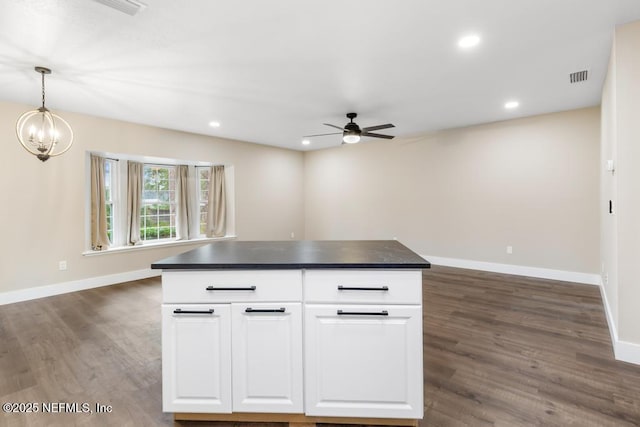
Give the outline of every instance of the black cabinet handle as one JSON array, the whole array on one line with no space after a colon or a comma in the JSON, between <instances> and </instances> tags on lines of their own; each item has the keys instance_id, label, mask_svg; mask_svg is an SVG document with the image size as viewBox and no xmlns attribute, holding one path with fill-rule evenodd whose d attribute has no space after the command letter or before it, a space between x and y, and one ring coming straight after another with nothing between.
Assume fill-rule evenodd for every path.
<instances>
[{"instance_id":1,"label":"black cabinet handle","mask_svg":"<svg viewBox=\"0 0 640 427\"><path fill-rule=\"evenodd\" d=\"M221 287L207 286L206 290L209 291L255 291L257 286L253 285L255 286L241 287Z\"/></svg>"},{"instance_id":2,"label":"black cabinet handle","mask_svg":"<svg viewBox=\"0 0 640 427\"><path fill-rule=\"evenodd\" d=\"M247 313L283 313L286 311L285 308L273 309L254 309L250 307L249 307L245 309L246 314Z\"/></svg>"},{"instance_id":3,"label":"black cabinet handle","mask_svg":"<svg viewBox=\"0 0 640 427\"><path fill-rule=\"evenodd\" d=\"M347 287L340 285L339 284L337 289L341 291L344 290L352 290L373 291L389 291L389 290L388 286L376 287Z\"/></svg>"},{"instance_id":4,"label":"black cabinet handle","mask_svg":"<svg viewBox=\"0 0 640 427\"><path fill-rule=\"evenodd\" d=\"M177 309L172 312L175 314L212 314L214 313L214 309L202 310L187 310Z\"/></svg>"},{"instance_id":5,"label":"black cabinet handle","mask_svg":"<svg viewBox=\"0 0 640 427\"><path fill-rule=\"evenodd\" d=\"M380 312L352 312L340 310L337 310L337 315L355 315L376 316L388 316L388 311L384 310Z\"/></svg>"}]
</instances>

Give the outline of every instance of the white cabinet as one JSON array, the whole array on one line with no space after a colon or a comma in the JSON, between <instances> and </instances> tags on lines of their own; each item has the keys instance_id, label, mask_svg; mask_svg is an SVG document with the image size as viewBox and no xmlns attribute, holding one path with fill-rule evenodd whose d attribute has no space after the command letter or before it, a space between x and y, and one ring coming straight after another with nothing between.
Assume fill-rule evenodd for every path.
<instances>
[{"instance_id":1,"label":"white cabinet","mask_svg":"<svg viewBox=\"0 0 640 427\"><path fill-rule=\"evenodd\" d=\"M302 303L287 303L277 304L252 303L248 304L232 304L233 394L233 412L258 412L303 413L302 312Z\"/></svg>"},{"instance_id":2,"label":"white cabinet","mask_svg":"<svg viewBox=\"0 0 640 427\"><path fill-rule=\"evenodd\" d=\"M256 412L289 413L303 413L302 275L300 270L270 271L201 271L167 272L163 274L162 338L163 364L163 410L167 412L207 413Z\"/></svg>"},{"instance_id":3,"label":"white cabinet","mask_svg":"<svg viewBox=\"0 0 640 427\"><path fill-rule=\"evenodd\" d=\"M307 415L326 416L391 418L423 418L422 313L422 280L420 270L312 270L305 272L305 410Z\"/></svg>"},{"instance_id":4,"label":"white cabinet","mask_svg":"<svg viewBox=\"0 0 640 427\"><path fill-rule=\"evenodd\" d=\"M229 305L165 304L162 308L162 351L163 373L163 410L171 412L209 412L228 413L232 411L231 388L231 311Z\"/></svg>"},{"instance_id":5,"label":"white cabinet","mask_svg":"<svg viewBox=\"0 0 640 427\"><path fill-rule=\"evenodd\" d=\"M307 415L330 416L397 418L423 418L422 342L422 317L420 307L413 306L341 305L306 305L305 310L305 387L306 411Z\"/></svg>"},{"instance_id":6,"label":"white cabinet","mask_svg":"<svg viewBox=\"0 0 640 427\"><path fill-rule=\"evenodd\" d=\"M416 420L423 417L422 333L422 278L420 270L394 269L335 269L331 270L262 270L168 271L163 273L163 411L180 413L261 413L304 414L310 417L345 417Z\"/></svg>"}]
</instances>

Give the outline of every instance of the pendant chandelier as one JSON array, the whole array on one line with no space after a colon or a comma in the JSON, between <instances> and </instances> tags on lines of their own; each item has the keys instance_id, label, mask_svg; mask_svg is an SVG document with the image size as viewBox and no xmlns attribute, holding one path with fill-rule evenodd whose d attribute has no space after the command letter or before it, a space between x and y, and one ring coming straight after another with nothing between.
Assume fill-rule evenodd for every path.
<instances>
[{"instance_id":1,"label":"pendant chandelier","mask_svg":"<svg viewBox=\"0 0 640 427\"><path fill-rule=\"evenodd\" d=\"M56 114L48 110L45 106L45 74L52 74L50 69L43 67L35 67L35 71L41 74L42 82L42 107L24 113L18 120L16 124L16 131L18 139L24 148L43 162L52 157L60 155L66 152L71 147L73 140L73 132L70 126L66 121Z\"/></svg>"}]
</instances>

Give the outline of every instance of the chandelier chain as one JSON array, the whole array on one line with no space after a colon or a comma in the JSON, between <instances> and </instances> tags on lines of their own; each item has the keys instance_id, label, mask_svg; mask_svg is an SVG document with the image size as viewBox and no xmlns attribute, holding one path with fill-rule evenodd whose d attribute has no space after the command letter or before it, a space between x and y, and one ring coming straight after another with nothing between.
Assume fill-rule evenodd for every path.
<instances>
[{"instance_id":1,"label":"chandelier chain","mask_svg":"<svg viewBox=\"0 0 640 427\"><path fill-rule=\"evenodd\" d=\"M42 81L42 108L45 108L45 73L43 72L41 73Z\"/></svg>"}]
</instances>

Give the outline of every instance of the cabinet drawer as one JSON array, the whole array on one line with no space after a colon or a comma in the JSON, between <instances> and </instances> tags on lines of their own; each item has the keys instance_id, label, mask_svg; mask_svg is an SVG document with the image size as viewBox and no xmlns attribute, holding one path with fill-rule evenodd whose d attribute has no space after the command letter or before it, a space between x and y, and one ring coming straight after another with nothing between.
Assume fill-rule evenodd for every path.
<instances>
[{"instance_id":1,"label":"cabinet drawer","mask_svg":"<svg viewBox=\"0 0 640 427\"><path fill-rule=\"evenodd\" d=\"M173 271L163 272L162 278L163 298L163 303L214 303L237 302L301 301L302 295L302 274L300 270L245 270L239 271L218 270L214 271Z\"/></svg>"},{"instance_id":2,"label":"cabinet drawer","mask_svg":"<svg viewBox=\"0 0 640 427\"><path fill-rule=\"evenodd\" d=\"M353 303L376 304L422 304L422 274L420 270L348 270L306 270L304 278L305 301L313 303Z\"/></svg>"}]
</instances>

